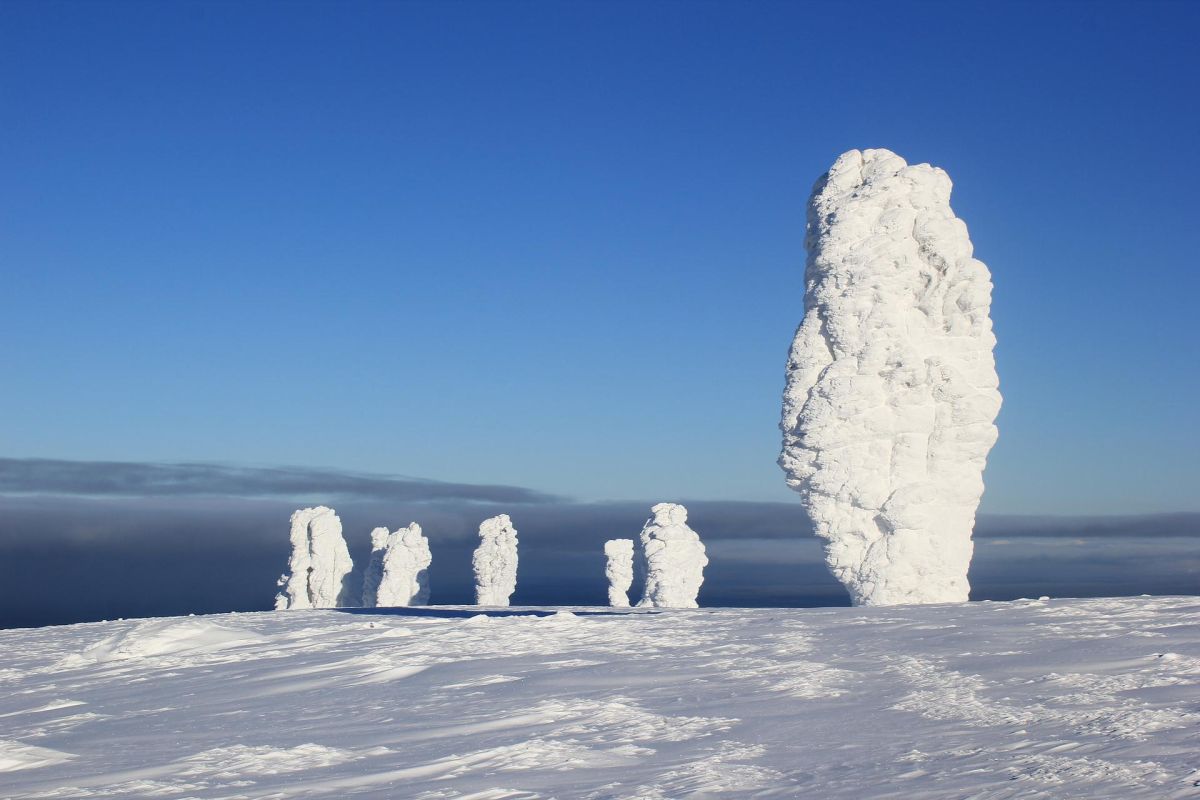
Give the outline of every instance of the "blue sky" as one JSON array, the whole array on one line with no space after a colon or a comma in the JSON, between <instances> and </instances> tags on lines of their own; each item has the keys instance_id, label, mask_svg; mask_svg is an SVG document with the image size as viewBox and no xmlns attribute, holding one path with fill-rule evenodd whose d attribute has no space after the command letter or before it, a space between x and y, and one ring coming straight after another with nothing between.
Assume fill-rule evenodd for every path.
<instances>
[{"instance_id":1,"label":"blue sky","mask_svg":"<svg viewBox=\"0 0 1200 800\"><path fill-rule=\"evenodd\" d=\"M1200 509L1196 305L1200 114L1199 4L307 3L61 3L0 1L0 449L5 457L300 465L530 487L583 499L658 498L785 500L776 426L786 350L802 312L804 203L813 182L844 149L881 146L944 167L955 181L954 206L993 273L1003 407L982 510L994 513L1110 514Z\"/></svg>"}]
</instances>

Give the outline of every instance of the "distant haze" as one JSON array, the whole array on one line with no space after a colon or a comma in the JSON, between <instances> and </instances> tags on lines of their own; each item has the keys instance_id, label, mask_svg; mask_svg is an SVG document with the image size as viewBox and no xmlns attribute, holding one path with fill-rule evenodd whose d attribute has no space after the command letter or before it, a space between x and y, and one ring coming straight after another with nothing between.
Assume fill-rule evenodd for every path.
<instances>
[{"instance_id":1,"label":"distant haze","mask_svg":"<svg viewBox=\"0 0 1200 800\"><path fill-rule=\"evenodd\" d=\"M807 606L847 604L847 596L824 568L819 540L813 537L798 504L653 498L618 502L582 503L516 487L476 486L302 469L0 460L0 558L7 576L0 584L0 627L78 622L121 617L269 609L288 555L288 516L295 507L323 502L338 509L358 575L366 561L371 528L420 522L433 549L432 603L472 603L471 557L480 520L497 513L509 513L520 534L520 564L515 604L605 604L604 540L636 536L655 501L675 500L689 507L689 522L706 543L711 561L700 596L702 606ZM975 558L971 570L972 599L1007 599L1019 597L1197 593L1200 583L1200 513L1118 517L981 516L977 526ZM337 488L319 494L314 479Z\"/></svg>"}]
</instances>

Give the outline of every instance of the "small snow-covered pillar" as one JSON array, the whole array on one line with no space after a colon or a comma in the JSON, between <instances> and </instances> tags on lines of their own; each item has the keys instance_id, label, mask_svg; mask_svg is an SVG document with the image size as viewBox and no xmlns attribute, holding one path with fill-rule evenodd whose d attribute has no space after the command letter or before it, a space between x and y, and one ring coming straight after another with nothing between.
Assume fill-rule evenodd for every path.
<instances>
[{"instance_id":1,"label":"small snow-covered pillar","mask_svg":"<svg viewBox=\"0 0 1200 800\"><path fill-rule=\"evenodd\" d=\"M297 510L291 517L291 540L292 550L287 571L276 584L283 590L276 596L275 606L277 610L308 608L326 608L344 606L349 603L344 588L345 578L352 571L353 563L342 534L341 521L332 509L322 506Z\"/></svg>"},{"instance_id":2,"label":"small snow-covered pillar","mask_svg":"<svg viewBox=\"0 0 1200 800\"><path fill-rule=\"evenodd\" d=\"M474 552L472 562L476 587L476 604L488 606L508 606L512 594L515 590L518 559L518 548L517 533L508 515L502 514L482 521L479 531L481 542Z\"/></svg>"},{"instance_id":3,"label":"small snow-covered pillar","mask_svg":"<svg viewBox=\"0 0 1200 800\"><path fill-rule=\"evenodd\" d=\"M660 503L651 509L653 516L646 523L641 534L641 557L644 563L645 587L639 607L696 608L699 589L703 581L703 569L708 563L705 548L696 532L686 524L687 514L686 508L680 504Z\"/></svg>"},{"instance_id":4,"label":"small snow-covered pillar","mask_svg":"<svg viewBox=\"0 0 1200 800\"><path fill-rule=\"evenodd\" d=\"M428 542L419 525L414 522L408 526L389 533L385 527L372 530L372 556L364 576L363 607L390 607L422 605L428 602L430 592L428 571L432 558Z\"/></svg>"},{"instance_id":5,"label":"small snow-covered pillar","mask_svg":"<svg viewBox=\"0 0 1200 800\"><path fill-rule=\"evenodd\" d=\"M628 593L633 581L634 561L634 542L629 539L614 539L605 542L604 549L606 560L605 574L609 582L608 591L609 605L615 607L628 607L630 603Z\"/></svg>"}]
</instances>

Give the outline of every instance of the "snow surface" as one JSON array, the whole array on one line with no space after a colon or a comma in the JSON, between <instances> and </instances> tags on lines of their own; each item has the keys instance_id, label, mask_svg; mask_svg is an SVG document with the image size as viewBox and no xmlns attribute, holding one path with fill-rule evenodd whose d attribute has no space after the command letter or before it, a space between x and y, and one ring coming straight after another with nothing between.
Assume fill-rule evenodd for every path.
<instances>
[{"instance_id":1,"label":"snow surface","mask_svg":"<svg viewBox=\"0 0 1200 800\"><path fill-rule=\"evenodd\" d=\"M699 590L703 581L703 569L709 563L705 549L697 533L686 524L687 512L683 505L661 502L651 508L652 516L645 524L640 536L641 547L639 554L645 576L643 597L637 604L641 607L696 608Z\"/></svg>"},{"instance_id":2,"label":"snow surface","mask_svg":"<svg viewBox=\"0 0 1200 800\"><path fill-rule=\"evenodd\" d=\"M966 601L975 513L984 488L982 477L987 454L998 437L994 424L1001 402L993 355L995 340L989 315L992 288L988 267L974 258L966 227L950 208L951 181L945 172L927 164L911 165L887 150L852 150L842 155L816 185L809 201L804 316L790 351L782 414L783 448L779 462L826 545L826 563L857 605Z\"/></svg>"},{"instance_id":3,"label":"snow surface","mask_svg":"<svg viewBox=\"0 0 1200 800\"><path fill-rule=\"evenodd\" d=\"M292 550L288 566L289 572L280 577L278 584L283 589L276 597L276 609L328 608L349 605L352 601L346 596L345 583L353 565L342 531L341 520L332 509L322 506L297 510L292 516L290 537Z\"/></svg>"},{"instance_id":4,"label":"snow surface","mask_svg":"<svg viewBox=\"0 0 1200 800\"><path fill-rule=\"evenodd\" d=\"M606 558L605 574L609 582L608 591L609 605L615 607L630 607L628 592L632 584L634 575L634 542L629 539L613 539L605 542L604 551Z\"/></svg>"},{"instance_id":5,"label":"snow surface","mask_svg":"<svg viewBox=\"0 0 1200 800\"><path fill-rule=\"evenodd\" d=\"M1175 597L792 610L701 609L678 610L420 608L236 614L0 631L0 796L7 798L592 798L770 797L775 798L1054 798L1195 798L1200 792L1200 598Z\"/></svg>"},{"instance_id":6,"label":"snow surface","mask_svg":"<svg viewBox=\"0 0 1200 800\"><path fill-rule=\"evenodd\" d=\"M390 533L384 526L371 531L372 552L364 574L362 607L389 607L427 604L430 594L429 569L432 557L428 541L417 522Z\"/></svg>"},{"instance_id":7,"label":"snow surface","mask_svg":"<svg viewBox=\"0 0 1200 800\"><path fill-rule=\"evenodd\" d=\"M508 515L502 514L482 521L479 531L481 542L473 554L472 563L476 587L477 605L502 607L509 605L511 595L515 592L518 561L518 548L517 533Z\"/></svg>"}]
</instances>

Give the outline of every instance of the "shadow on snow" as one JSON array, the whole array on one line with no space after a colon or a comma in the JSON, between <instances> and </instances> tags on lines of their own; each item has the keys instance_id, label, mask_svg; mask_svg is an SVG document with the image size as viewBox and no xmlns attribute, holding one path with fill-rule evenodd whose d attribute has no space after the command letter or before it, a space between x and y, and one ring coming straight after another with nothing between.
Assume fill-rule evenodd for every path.
<instances>
[{"instance_id":1,"label":"shadow on snow","mask_svg":"<svg viewBox=\"0 0 1200 800\"><path fill-rule=\"evenodd\" d=\"M575 609L566 607L555 609L521 607L513 608L478 607L375 607L371 608L351 607L327 609L351 614L443 618L469 618L481 615L491 617L507 617L520 616L543 617L553 616L561 611L566 611L577 616L608 616L633 614L650 614L661 613L656 609L600 610Z\"/></svg>"}]
</instances>

